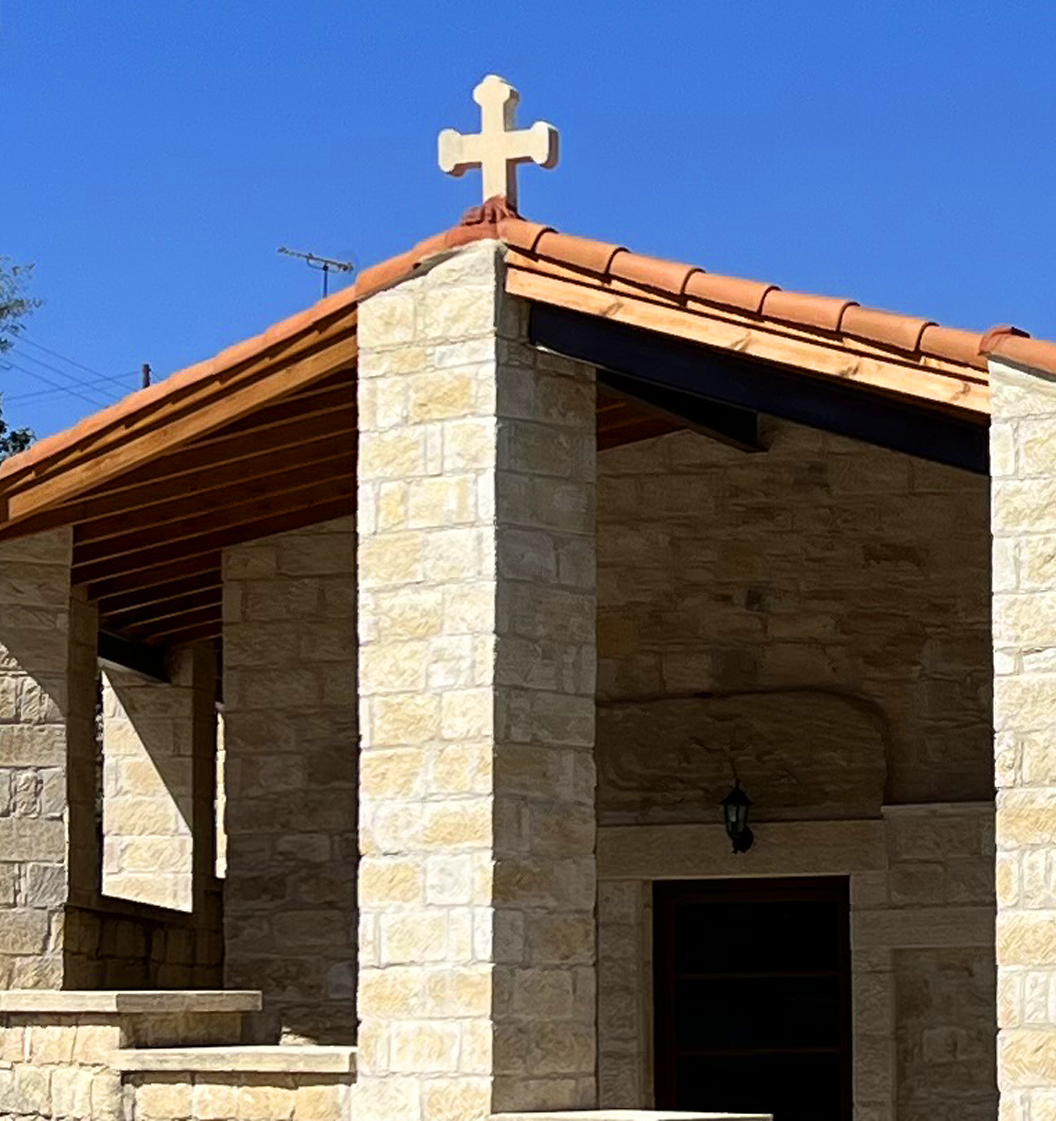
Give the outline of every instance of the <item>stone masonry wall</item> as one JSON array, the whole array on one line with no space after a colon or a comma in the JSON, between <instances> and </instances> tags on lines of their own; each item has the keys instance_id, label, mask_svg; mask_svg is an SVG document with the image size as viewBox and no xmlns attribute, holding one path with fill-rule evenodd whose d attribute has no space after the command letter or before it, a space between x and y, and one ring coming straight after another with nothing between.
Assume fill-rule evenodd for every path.
<instances>
[{"instance_id":1,"label":"stone masonry wall","mask_svg":"<svg viewBox=\"0 0 1056 1121\"><path fill-rule=\"evenodd\" d=\"M357 815L356 526L352 516L228 549L223 559L227 870L224 882L225 976L228 987L263 989L266 1008L253 1033L263 1041L354 1042L355 1030Z\"/></svg>"},{"instance_id":2,"label":"stone masonry wall","mask_svg":"<svg viewBox=\"0 0 1056 1121\"><path fill-rule=\"evenodd\" d=\"M714 821L715 804L729 789L732 751L760 820L876 816L881 804L991 798L988 486L986 479L785 422L767 420L762 427L766 453L747 455L687 431L607 451L598 456L599 821Z\"/></svg>"},{"instance_id":3,"label":"stone masonry wall","mask_svg":"<svg viewBox=\"0 0 1056 1121\"><path fill-rule=\"evenodd\" d=\"M193 839L194 719L193 666L189 656L173 661L171 683L152 682L128 670L110 669L103 672L103 892L107 895L185 911L193 908Z\"/></svg>"},{"instance_id":4,"label":"stone masonry wall","mask_svg":"<svg viewBox=\"0 0 1056 1121\"><path fill-rule=\"evenodd\" d=\"M995 701L994 706L997 801L997 939L999 1035L999 1077L1002 1121L1037 1121L1056 1116L1056 743L1056 383L1050 377L991 362L992 419L991 436Z\"/></svg>"},{"instance_id":5,"label":"stone masonry wall","mask_svg":"<svg viewBox=\"0 0 1056 1121\"><path fill-rule=\"evenodd\" d=\"M68 773L67 747L84 746L85 735L77 736L76 721L92 721L84 670L94 682L94 615L81 604L70 600L71 533L62 529L0 544L0 987L59 987L64 979L64 908L78 874L91 876L93 863L87 804L71 781L81 772Z\"/></svg>"},{"instance_id":6,"label":"stone masonry wall","mask_svg":"<svg viewBox=\"0 0 1056 1121\"><path fill-rule=\"evenodd\" d=\"M360 495L361 799L359 1070L354 1113L365 1121L475 1121L499 1110L582 1108L595 1102L594 661L594 396L592 371L525 347L523 307L501 296L501 249L480 242L361 306L359 322Z\"/></svg>"}]
</instances>

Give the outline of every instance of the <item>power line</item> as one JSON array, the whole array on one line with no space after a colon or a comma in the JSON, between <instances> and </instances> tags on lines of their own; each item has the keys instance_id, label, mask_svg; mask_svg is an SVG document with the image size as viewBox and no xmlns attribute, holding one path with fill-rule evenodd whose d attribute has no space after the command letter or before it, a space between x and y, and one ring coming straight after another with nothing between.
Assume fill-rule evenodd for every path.
<instances>
[{"instance_id":1,"label":"power line","mask_svg":"<svg viewBox=\"0 0 1056 1121\"><path fill-rule=\"evenodd\" d=\"M15 369L23 373L36 378L55 389L69 393L96 407L106 406L113 402L90 398L72 386L63 385L38 372L20 365L9 360L0 360L0 368Z\"/></svg>"},{"instance_id":2,"label":"power line","mask_svg":"<svg viewBox=\"0 0 1056 1121\"><path fill-rule=\"evenodd\" d=\"M102 374L95 380L79 378L47 362L32 355L27 354L16 346L12 349L24 360L29 361L69 380L72 386L95 390L96 385L103 381L117 381L121 379L116 376L108 377ZM98 392L106 393L115 399L118 395L114 394L113 390L107 389L99 389Z\"/></svg>"},{"instance_id":3,"label":"power line","mask_svg":"<svg viewBox=\"0 0 1056 1121\"><path fill-rule=\"evenodd\" d=\"M4 404L33 400L51 396L60 393L70 392L71 386L60 386L55 388L44 389L11 395L0 392L0 396ZM92 383L85 383L86 387ZM124 376L131 377L131 374ZM129 389L130 394L133 389Z\"/></svg>"},{"instance_id":4,"label":"power line","mask_svg":"<svg viewBox=\"0 0 1056 1121\"><path fill-rule=\"evenodd\" d=\"M93 375L100 378L107 377L99 371L85 365L41 344L38 343L24 334L17 335L18 341L27 343L35 348Z\"/></svg>"}]
</instances>

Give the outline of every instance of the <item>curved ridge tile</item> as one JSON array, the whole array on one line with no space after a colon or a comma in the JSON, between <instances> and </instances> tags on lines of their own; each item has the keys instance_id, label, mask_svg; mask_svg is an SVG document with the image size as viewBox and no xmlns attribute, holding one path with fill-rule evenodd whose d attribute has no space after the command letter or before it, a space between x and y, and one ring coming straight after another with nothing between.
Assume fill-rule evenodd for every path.
<instances>
[{"instance_id":1,"label":"curved ridge tile","mask_svg":"<svg viewBox=\"0 0 1056 1121\"><path fill-rule=\"evenodd\" d=\"M775 289L768 294L763 302L761 315L782 321L835 332L839 330L841 320L845 311L849 308L856 305L856 301L835 297L830 297Z\"/></svg>"},{"instance_id":2,"label":"curved ridge tile","mask_svg":"<svg viewBox=\"0 0 1056 1121\"><path fill-rule=\"evenodd\" d=\"M987 368L985 358L980 355L980 345L982 337L979 333L933 324L924 327L918 346L919 351L927 356L964 364L983 369Z\"/></svg>"},{"instance_id":3,"label":"curved ridge tile","mask_svg":"<svg viewBox=\"0 0 1056 1121\"><path fill-rule=\"evenodd\" d=\"M613 258L625 249L620 246L574 235L562 234L552 230L547 230L539 237L534 251L540 256L603 276L607 275Z\"/></svg>"},{"instance_id":4,"label":"curved ridge tile","mask_svg":"<svg viewBox=\"0 0 1056 1121\"><path fill-rule=\"evenodd\" d=\"M681 297L687 282L693 274L705 271L698 267L663 259L644 256L630 252L622 252L615 255L610 264L609 271L611 276L662 292Z\"/></svg>"},{"instance_id":5,"label":"curved ridge tile","mask_svg":"<svg viewBox=\"0 0 1056 1121\"><path fill-rule=\"evenodd\" d=\"M932 325L932 321L921 318L912 317L880 309L852 305L846 308L840 324L840 331L844 334L867 341L894 347L909 352L915 352L925 328Z\"/></svg>"},{"instance_id":6,"label":"curved ridge tile","mask_svg":"<svg viewBox=\"0 0 1056 1121\"><path fill-rule=\"evenodd\" d=\"M1023 334L1004 333L998 336L986 352L993 358L1003 359L1047 373L1056 375L1056 342L1032 338Z\"/></svg>"},{"instance_id":7,"label":"curved ridge tile","mask_svg":"<svg viewBox=\"0 0 1056 1121\"><path fill-rule=\"evenodd\" d=\"M702 301L758 315L768 294L780 290L776 285L768 283L701 271L692 273L685 281L683 294Z\"/></svg>"},{"instance_id":8,"label":"curved ridge tile","mask_svg":"<svg viewBox=\"0 0 1056 1121\"><path fill-rule=\"evenodd\" d=\"M528 253L534 253L540 237L544 234L554 232L553 227L519 218L506 218L498 224L499 236L509 245Z\"/></svg>"}]
</instances>

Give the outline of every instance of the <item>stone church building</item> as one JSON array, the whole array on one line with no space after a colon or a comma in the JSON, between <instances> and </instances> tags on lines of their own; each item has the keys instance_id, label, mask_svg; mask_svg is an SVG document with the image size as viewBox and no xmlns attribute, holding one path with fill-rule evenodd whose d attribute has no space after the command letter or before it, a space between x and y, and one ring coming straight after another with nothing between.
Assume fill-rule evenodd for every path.
<instances>
[{"instance_id":1,"label":"stone church building","mask_svg":"<svg viewBox=\"0 0 1056 1121\"><path fill-rule=\"evenodd\" d=\"M1056 346L1005 326L980 334L648 257L521 219L515 208L514 161L554 162L548 125L512 132L513 91L489 78L478 88L483 134L440 137L446 170L484 164L487 201L456 226L361 274L351 288L42 442L0 466L0 1117L37 1121L481 1121L485 1118L760 1117L804 1121L1053 1121L1056 1102Z\"/></svg>"}]
</instances>

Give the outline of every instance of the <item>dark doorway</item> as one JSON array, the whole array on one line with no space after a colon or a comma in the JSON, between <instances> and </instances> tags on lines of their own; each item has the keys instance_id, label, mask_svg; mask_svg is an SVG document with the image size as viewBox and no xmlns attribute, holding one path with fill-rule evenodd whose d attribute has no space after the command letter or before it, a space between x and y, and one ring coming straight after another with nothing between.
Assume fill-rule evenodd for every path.
<instances>
[{"instance_id":1,"label":"dark doorway","mask_svg":"<svg viewBox=\"0 0 1056 1121\"><path fill-rule=\"evenodd\" d=\"M659 1109L773 1113L775 1121L850 1121L852 1115L849 918L847 878L797 879L658 882L654 891L655 934L656 1099Z\"/></svg>"}]
</instances>

